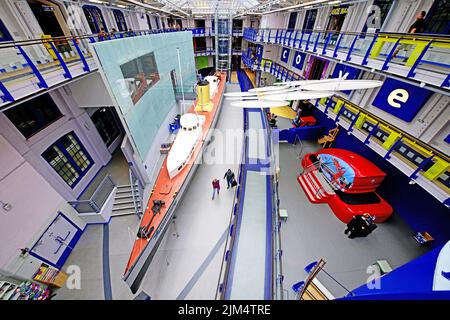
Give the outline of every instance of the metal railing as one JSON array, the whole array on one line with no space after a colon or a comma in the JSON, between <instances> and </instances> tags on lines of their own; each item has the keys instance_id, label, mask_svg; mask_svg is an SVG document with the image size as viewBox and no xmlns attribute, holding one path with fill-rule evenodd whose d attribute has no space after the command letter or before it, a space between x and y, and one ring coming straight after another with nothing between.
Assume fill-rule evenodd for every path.
<instances>
[{"instance_id":1,"label":"metal railing","mask_svg":"<svg viewBox=\"0 0 450 320\"><path fill-rule=\"evenodd\" d=\"M190 31L194 33L192 29L159 29L157 30L138 30L123 32L91 34L66 37L45 37L38 39L10 41L0 43L0 86L0 112L5 110L16 103L33 94L59 85L94 71L98 68L93 56L90 44L105 41L110 41L130 37L182 31Z\"/></svg>"},{"instance_id":2,"label":"metal railing","mask_svg":"<svg viewBox=\"0 0 450 320\"><path fill-rule=\"evenodd\" d=\"M233 200L233 204L230 216L229 230L225 244L224 252L220 270L219 274L219 278L216 291L215 300L223 300L225 297L226 287L230 270L231 254L235 239L233 231L235 231L238 219L238 209L240 205L241 198L243 194L242 190L243 186L243 182L244 168L247 150L246 145L248 141L248 136L244 135L244 140L242 144L241 158L241 162L239 167L238 176L238 184L236 187ZM246 119L244 119L244 128L246 128L248 123Z\"/></svg>"},{"instance_id":3,"label":"metal railing","mask_svg":"<svg viewBox=\"0 0 450 320\"><path fill-rule=\"evenodd\" d=\"M371 147L370 141L376 141L375 129L368 133L362 130L361 124L363 123L362 119L369 121L377 128L381 128L388 133L388 139L389 145L381 145L382 153L377 149L372 148L388 161L392 162L395 156L395 166L411 179L413 183L418 182L425 190L431 194L441 202L450 208L450 201L448 188L436 180L440 175L445 173L446 164L450 163L450 157L437 149L415 137L401 129L391 124L345 98L337 94L330 98L316 99L315 106L325 109L322 111L329 116L334 114L335 118L332 118L335 122L346 129L348 133L359 136L363 135L365 144ZM253 70L260 70L269 72L277 78L284 81L297 80L305 79L298 74L270 60L264 59L259 62L244 56L243 52L243 61L247 66ZM423 155L426 161L422 161L420 165L413 163L400 155L396 157L397 153L396 150L400 143L406 143ZM351 110L355 116L353 120L349 120L343 116L345 110ZM332 104L333 100L336 104L333 108ZM399 162L406 165L399 166ZM429 166L425 166L428 162Z\"/></svg>"},{"instance_id":4,"label":"metal railing","mask_svg":"<svg viewBox=\"0 0 450 320\"><path fill-rule=\"evenodd\" d=\"M143 196L143 192L142 187L139 180L134 174L131 168L129 168L129 177L132 196L133 205L136 216L141 220L143 212L139 210L140 207L143 211L143 201L142 203ZM138 189L136 193L135 188L137 185Z\"/></svg>"},{"instance_id":5,"label":"metal railing","mask_svg":"<svg viewBox=\"0 0 450 320\"><path fill-rule=\"evenodd\" d=\"M364 68L377 70L401 77L416 80L437 87L446 89L450 88L450 36L444 35L422 34L384 33L382 32L372 33L339 32L323 30L298 30L276 29L247 29L243 32L245 40L257 43L269 43L291 48L317 55L322 55L338 61L356 65Z\"/></svg>"},{"instance_id":6,"label":"metal railing","mask_svg":"<svg viewBox=\"0 0 450 320\"><path fill-rule=\"evenodd\" d=\"M85 200L81 200L71 201L67 202L79 213L99 213L116 186L116 184L110 175L107 175L101 182L95 190L89 199Z\"/></svg>"}]
</instances>

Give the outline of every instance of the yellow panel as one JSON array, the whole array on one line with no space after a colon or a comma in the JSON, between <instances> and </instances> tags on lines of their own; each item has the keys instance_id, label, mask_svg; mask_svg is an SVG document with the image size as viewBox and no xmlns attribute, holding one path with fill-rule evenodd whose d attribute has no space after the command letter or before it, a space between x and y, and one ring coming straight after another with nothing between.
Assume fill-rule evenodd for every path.
<instances>
[{"instance_id":1,"label":"yellow panel","mask_svg":"<svg viewBox=\"0 0 450 320\"><path fill-rule=\"evenodd\" d=\"M361 113L357 120L356 121L354 126L359 129L361 128L366 119L367 115L362 113Z\"/></svg>"},{"instance_id":2,"label":"yellow panel","mask_svg":"<svg viewBox=\"0 0 450 320\"><path fill-rule=\"evenodd\" d=\"M386 150L389 150L398 140L401 136L401 134L395 131L390 130L390 134L382 145Z\"/></svg>"},{"instance_id":3,"label":"yellow panel","mask_svg":"<svg viewBox=\"0 0 450 320\"><path fill-rule=\"evenodd\" d=\"M278 116L281 117L289 119L293 119L296 117L296 113L291 107L287 106L286 107L276 108L272 108L271 107L270 112L273 113Z\"/></svg>"},{"instance_id":4,"label":"yellow panel","mask_svg":"<svg viewBox=\"0 0 450 320\"><path fill-rule=\"evenodd\" d=\"M403 142L410 146L412 148L419 152L423 155L427 157L430 157L432 154L433 153L428 150L415 143L415 142L409 139L403 139Z\"/></svg>"},{"instance_id":5,"label":"yellow panel","mask_svg":"<svg viewBox=\"0 0 450 320\"><path fill-rule=\"evenodd\" d=\"M430 167L427 171L423 173L423 176L429 179L430 180L434 180L438 178L441 174L450 169L450 163L440 158L436 157L433 157L434 161L435 161L434 165Z\"/></svg>"},{"instance_id":6,"label":"yellow panel","mask_svg":"<svg viewBox=\"0 0 450 320\"><path fill-rule=\"evenodd\" d=\"M338 100L335 106L333 112L334 110L334 113L338 114L338 113L344 104L345 103L341 100Z\"/></svg>"}]
</instances>

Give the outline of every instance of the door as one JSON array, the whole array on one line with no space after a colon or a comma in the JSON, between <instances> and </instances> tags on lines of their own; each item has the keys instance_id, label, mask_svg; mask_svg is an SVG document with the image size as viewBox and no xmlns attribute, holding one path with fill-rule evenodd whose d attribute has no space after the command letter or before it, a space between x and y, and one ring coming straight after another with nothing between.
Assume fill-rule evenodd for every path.
<instances>
[{"instance_id":1,"label":"door","mask_svg":"<svg viewBox=\"0 0 450 320\"><path fill-rule=\"evenodd\" d=\"M47 229L33 246L29 253L33 256L59 269L61 268L80 237L83 231L79 228L63 214L60 212Z\"/></svg>"}]
</instances>

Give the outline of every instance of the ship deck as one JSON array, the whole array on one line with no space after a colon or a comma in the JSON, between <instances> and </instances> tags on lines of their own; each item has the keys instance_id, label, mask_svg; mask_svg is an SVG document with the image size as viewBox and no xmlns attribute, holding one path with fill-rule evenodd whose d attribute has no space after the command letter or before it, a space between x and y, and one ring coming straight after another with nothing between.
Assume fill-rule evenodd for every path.
<instances>
[{"instance_id":1,"label":"ship deck","mask_svg":"<svg viewBox=\"0 0 450 320\"><path fill-rule=\"evenodd\" d=\"M183 185L190 171L193 167L197 158L203 147L204 141L219 109L222 96L225 86L225 76L223 73L221 79L217 92L211 101L214 106L210 112L205 112L197 111L197 114L205 116L205 120L202 127L202 140L196 147L191 158L182 171L171 180L167 170L167 157L164 161L154 185L151 195L148 202L147 207L141 220L140 227L148 226L149 231L153 226L154 230L149 239L137 237L133 246L125 271L126 274L136 262L145 248L150 239L154 236L174 200L176 195ZM163 200L165 204L160 211L153 219L152 205L154 200ZM196 100L187 112L195 112Z\"/></svg>"}]
</instances>

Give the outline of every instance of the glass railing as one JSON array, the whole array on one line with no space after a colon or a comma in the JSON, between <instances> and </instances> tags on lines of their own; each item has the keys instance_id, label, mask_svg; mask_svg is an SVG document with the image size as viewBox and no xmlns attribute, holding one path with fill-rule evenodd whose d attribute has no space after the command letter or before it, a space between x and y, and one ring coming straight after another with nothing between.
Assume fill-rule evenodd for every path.
<instances>
[{"instance_id":1,"label":"glass railing","mask_svg":"<svg viewBox=\"0 0 450 320\"><path fill-rule=\"evenodd\" d=\"M198 48L194 51L194 55L197 56L208 56L215 55L216 53L215 48L211 47L207 48Z\"/></svg>"},{"instance_id":2,"label":"glass railing","mask_svg":"<svg viewBox=\"0 0 450 320\"><path fill-rule=\"evenodd\" d=\"M259 43L271 43L329 57L336 60L370 68L408 78L446 90L450 89L450 35L385 33L361 33L308 30L261 29L244 29L244 40Z\"/></svg>"},{"instance_id":3,"label":"glass railing","mask_svg":"<svg viewBox=\"0 0 450 320\"><path fill-rule=\"evenodd\" d=\"M69 203L77 212L81 214L92 213L99 213L116 186L116 183L112 179L110 175L107 175L98 186L90 197L90 198L85 200L69 201Z\"/></svg>"},{"instance_id":4,"label":"glass railing","mask_svg":"<svg viewBox=\"0 0 450 320\"><path fill-rule=\"evenodd\" d=\"M44 36L40 39L4 42L0 44L0 88L0 110L15 102L35 93L55 86L98 69L92 54L89 43L93 43L143 35L182 31L190 31L194 33L193 29L161 29L159 30L140 30L102 34L96 34L68 37L56 37Z\"/></svg>"}]
</instances>

